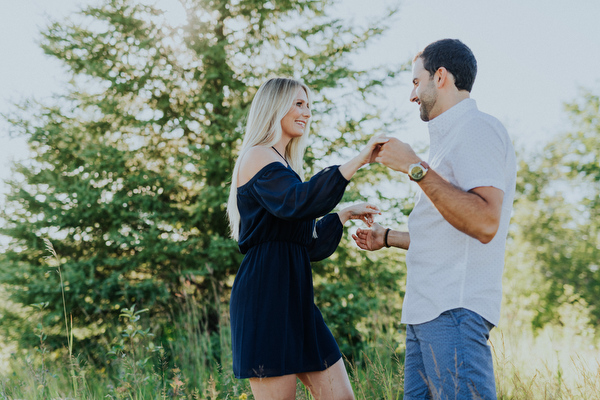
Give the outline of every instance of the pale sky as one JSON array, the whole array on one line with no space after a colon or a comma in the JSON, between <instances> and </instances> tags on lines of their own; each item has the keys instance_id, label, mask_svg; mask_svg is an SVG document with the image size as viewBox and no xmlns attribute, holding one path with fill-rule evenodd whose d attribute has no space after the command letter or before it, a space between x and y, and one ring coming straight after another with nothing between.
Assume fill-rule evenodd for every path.
<instances>
[{"instance_id":1,"label":"pale sky","mask_svg":"<svg viewBox=\"0 0 600 400\"><path fill-rule=\"evenodd\" d=\"M478 74L472 94L480 109L497 117L504 123L517 147L538 148L551 137L568 129L568 119L562 104L577 99L582 87L598 93L600 89L600 0L502 0L405 0L399 2L401 9L391 30L378 40L358 62L363 65L405 62L432 41L447 37L460 39L472 49L478 61ZM42 100L59 91L68 78L58 62L44 55L38 44L40 27L44 26L49 17L62 18L93 0L0 0L0 113L8 110L11 102L33 97ZM405 128L396 135L407 142L428 143L427 125L419 120L417 107L408 101L412 79L407 73L405 86L395 89L392 100L406 118ZM6 189L2 182L9 177L11 160L28 158L24 140L8 138L6 124L0 120L0 196ZM352 17L357 23L380 12L386 4L394 4L394 0L339 0L338 13L343 17ZM157 0L168 9L173 23L182 18L178 0Z\"/></svg>"}]
</instances>

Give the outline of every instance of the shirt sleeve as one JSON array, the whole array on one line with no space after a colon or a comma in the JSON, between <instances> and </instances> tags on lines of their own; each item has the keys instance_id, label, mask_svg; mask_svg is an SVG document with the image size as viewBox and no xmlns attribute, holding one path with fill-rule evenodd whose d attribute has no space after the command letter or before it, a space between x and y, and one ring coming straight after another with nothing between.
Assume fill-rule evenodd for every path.
<instances>
[{"instance_id":1,"label":"shirt sleeve","mask_svg":"<svg viewBox=\"0 0 600 400\"><path fill-rule=\"evenodd\" d=\"M490 122L482 119L473 119L464 126L461 132L461 137L451 151L451 161L452 169L455 180L454 184L467 191L477 187L490 186L506 191L506 152L507 147L505 141L508 140L508 135L500 123L495 126Z\"/></svg>"},{"instance_id":2,"label":"shirt sleeve","mask_svg":"<svg viewBox=\"0 0 600 400\"><path fill-rule=\"evenodd\" d=\"M280 164L266 170L254 181L253 186L256 199L267 211L279 218L286 220L298 220L315 219L329 213L338 203L341 199L348 183L336 166L326 168L315 175L308 182L302 182L296 173Z\"/></svg>"},{"instance_id":3,"label":"shirt sleeve","mask_svg":"<svg viewBox=\"0 0 600 400\"><path fill-rule=\"evenodd\" d=\"M314 239L309 247L309 256L311 261L320 261L332 255L337 248L341 239L343 232L343 226L337 213L333 213L325 216L316 223L316 232L318 237Z\"/></svg>"}]
</instances>

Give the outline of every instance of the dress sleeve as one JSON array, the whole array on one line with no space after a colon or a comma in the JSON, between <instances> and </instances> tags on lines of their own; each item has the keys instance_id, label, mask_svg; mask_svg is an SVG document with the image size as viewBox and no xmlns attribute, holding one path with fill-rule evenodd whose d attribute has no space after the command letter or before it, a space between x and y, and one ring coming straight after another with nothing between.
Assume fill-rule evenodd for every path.
<instances>
[{"instance_id":1,"label":"dress sleeve","mask_svg":"<svg viewBox=\"0 0 600 400\"><path fill-rule=\"evenodd\" d=\"M318 237L314 239L309 247L309 256L311 261L320 261L330 256L337 248L341 239L343 231L343 226L337 213L327 215L318 221L315 228Z\"/></svg>"},{"instance_id":2,"label":"dress sleeve","mask_svg":"<svg viewBox=\"0 0 600 400\"><path fill-rule=\"evenodd\" d=\"M286 220L304 220L318 218L330 212L340 201L348 182L342 175L337 166L328 167L315 175L307 182L302 182L294 171L278 163L264 171L253 183L256 200L269 212L279 218Z\"/></svg>"}]
</instances>

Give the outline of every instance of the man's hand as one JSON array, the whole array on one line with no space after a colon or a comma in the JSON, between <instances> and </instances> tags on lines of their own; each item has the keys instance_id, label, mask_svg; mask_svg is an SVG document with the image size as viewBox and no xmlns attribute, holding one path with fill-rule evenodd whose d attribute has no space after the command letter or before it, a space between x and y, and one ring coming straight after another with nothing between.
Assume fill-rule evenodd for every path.
<instances>
[{"instance_id":1,"label":"man's hand","mask_svg":"<svg viewBox=\"0 0 600 400\"><path fill-rule=\"evenodd\" d=\"M352 237L356 243L358 247L364 250L374 251L381 249L384 245L384 237L386 229L374 222L370 229L358 229L356 233L352 235Z\"/></svg>"},{"instance_id":2,"label":"man's hand","mask_svg":"<svg viewBox=\"0 0 600 400\"><path fill-rule=\"evenodd\" d=\"M405 173L408 173L408 169L410 165L420 162L421 160L416 154L410 145L395 138L390 138L388 142L382 145L376 158L375 161L381 163L391 169Z\"/></svg>"},{"instance_id":3,"label":"man's hand","mask_svg":"<svg viewBox=\"0 0 600 400\"><path fill-rule=\"evenodd\" d=\"M345 179L350 180L359 168L369 163L373 162L373 152L377 153L377 150L381 144L385 143L390 139L382 135L377 136L373 136L359 154L339 167L340 172Z\"/></svg>"},{"instance_id":4,"label":"man's hand","mask_svg":"<svg viewBox=\"0 0 600 400\"><path fill-rule=\"evenodd\" d=\"M382 144L386 143L390 139L382 135L372 136L367 144L355 158L360 159L361 165L364 165L373 162Z\"/></svg>"},{"instance_id":5,"label":"man's hand","mask_svg":"<svg viewBox=\"0 0 600 400\"><path fill-rule=\"evenodd\" d=\"M378 144L373 150L370 157L369 162L370 163L375 163L380 151L382 146L381 144Z\"/></svg>"}]
</instances>

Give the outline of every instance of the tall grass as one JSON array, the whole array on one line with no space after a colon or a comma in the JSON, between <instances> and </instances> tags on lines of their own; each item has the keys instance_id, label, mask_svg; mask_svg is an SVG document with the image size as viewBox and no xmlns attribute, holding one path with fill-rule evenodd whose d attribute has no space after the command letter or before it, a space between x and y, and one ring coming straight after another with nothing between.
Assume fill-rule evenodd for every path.
<instances>
[{"instance_id":1,"label":"tall grass","mask_svg":"<svg viewBox=\"0 0 600 400\"><path fill-rule=\"evenodd\" d=\"M61 279L63 304L38 303L31 308L41 311L48 307L62 307L65 321L65 351L50 351L45 344L46 333L41 318L35 332L40 342L36 348L15 352L9 360L9 371L0 378L0 399L252 399L248 380L238 380L233 377L228 309L224 308L218 311L218 329L211 331L208 324L208 311L190 297L185 297L175 306L182 307L173 314L179 317L173 321L171 342L158 344L155 334L149 326L157 326L150 319L148 310L123 309L119 318L119 329L107 334L106 366L92 367L73 351L77 348L65 303ZM536 332L517 318L504 317L502 326L493 330L490 341L494 352L498 399L525 400L600 399L600 353L595 333L588 323L585 305L575 303L562 307L559 322ZM365 334L367 342L366 350L355 359L345 360L357 399L397 400L403 397L403 365L404 349L403 336L394 328L371 326ZM298 382L297 399L311 399L308 390ZM56 264L59 258L49 242L48 248ZM60 276L60 263L55 266Z\"/></svg>"},{"instance_id":2,"label":"tall grass","mask_svg":"<svg viewBox=\"0 0 600 400\"><path fill-rule=\"evenodd\" d=\"M516 331L511 331L499 329L492 333L491 340L494 352L498 399L526 399L535 400L558 399L600 399L600 351L594 337L568 336L568 328L556 325L547 327L537 332L528 329Z\"/></svg>"},{"instance_id":3,"label":"tall grass","mask_svg":"<svg viewBox=\"0 0 600 400\"><path fill-rule=\"evenodd\" d=\"M105 342L107 346L104 365L91 367L81 355L76 355L72 320L67 310L60 261L51 243L47 241L46 246L50 255L49 262L59 275L62 295L62 304L39 303L31 306L32 315L40 315L48 307L62 308L64 316L65 349L50 351L45 344L46 334L41 317L35 333L39 340L39 345L34 348L15 351L7 361L7 370L0 379L0 399L94 399L106 398L115 399L202 399L247 398L250 391L248 382L234 379L232 371L230 332L227 316L229 310L219 310L219 330L209 332L207 310L196 303L193 297L181 299L174 307L182 308L173 313L179 317L173 322L171 340L167 343L158 343L155 334L148 326L157 325L148 320L148 310L136 310L135 306L121 310L118 330L106 333Z\"/></svg>"},{"instance_id":4,"label":"tall grass","mask_svg":"<svg viewBox=\"0 0 600 400\"><path fill-rule=\"evenodd\" d=\"M51 398L72 399L252 399L248 380L236 380L232 374L231 352L228 320L223 318L219 332L208 333L203 326L202 308L189 303L189 312L173 327L180 333L171 344L154 344L154 336L139 324L148 314L133 309L122 311L122 331L113 338L113 367L119 372L112 377L99 370L69 362L69 355L55 357L43 349L43 335L40 346L10 360L11 373L1 379L0 398L27 399L47 399ZM494 353L498 398L502 400L600 399L600 352L592 339L565 335L564 327L555 326L536 333L528 329L512 330L493 329L491 341ZM369 343L360 360L345 360L357 399L378 399L393 400L402 399L403 375L403 345L389 342L380 335L378 341ZM298 383L297 399L311 399L309 392ZM73 376L79 381L76 387L72 384Z\"/></svg>"},{"instance_id":5,"label":"tall grass","mask_svg":"<svg viewBox=\"0 0 600 400\"><path fill-rule=\"evenodd\" d=\"M174 324L173 328L177 333L171 343L156 343L154 334L147 327L148 310L123 309L120 316L120 328L106 339L110 346L106 353L106 366L92 367L75 357L74 363L66 350L62 356L59 351L50 353L45 347L43 335L39 335L41 344L37 348L15 354L9 361L10 372L1 378L0 398L5 399L159 399L236 399L250 396L249 382L234 379L232 372L231 351L228 323L224 321L219 332L210 333L203 329L204 320L200 307L191 304L187 306L191 311Z\"/></svg>"},{"instance_id":6,"label":"tall grass","mask_svg":"<svg viewBox=\"0 0 600 400\"><path fill-rule=\"evenodd\" d=\"M62 299L64 322L65 320L65 333L69 357L69 368L71 375L71 380L73 387L73 392L78 393L77 378L75 374L75 360L73 356L73 337L72 316L69 314L71 323L70 328L68 321L66 307L64 284L60 262L60 260L50 240L44 239L45 246L50 255L48 258L52 258L56 263L57 272L59 276Z\"/></svg>"}]
</instances>

